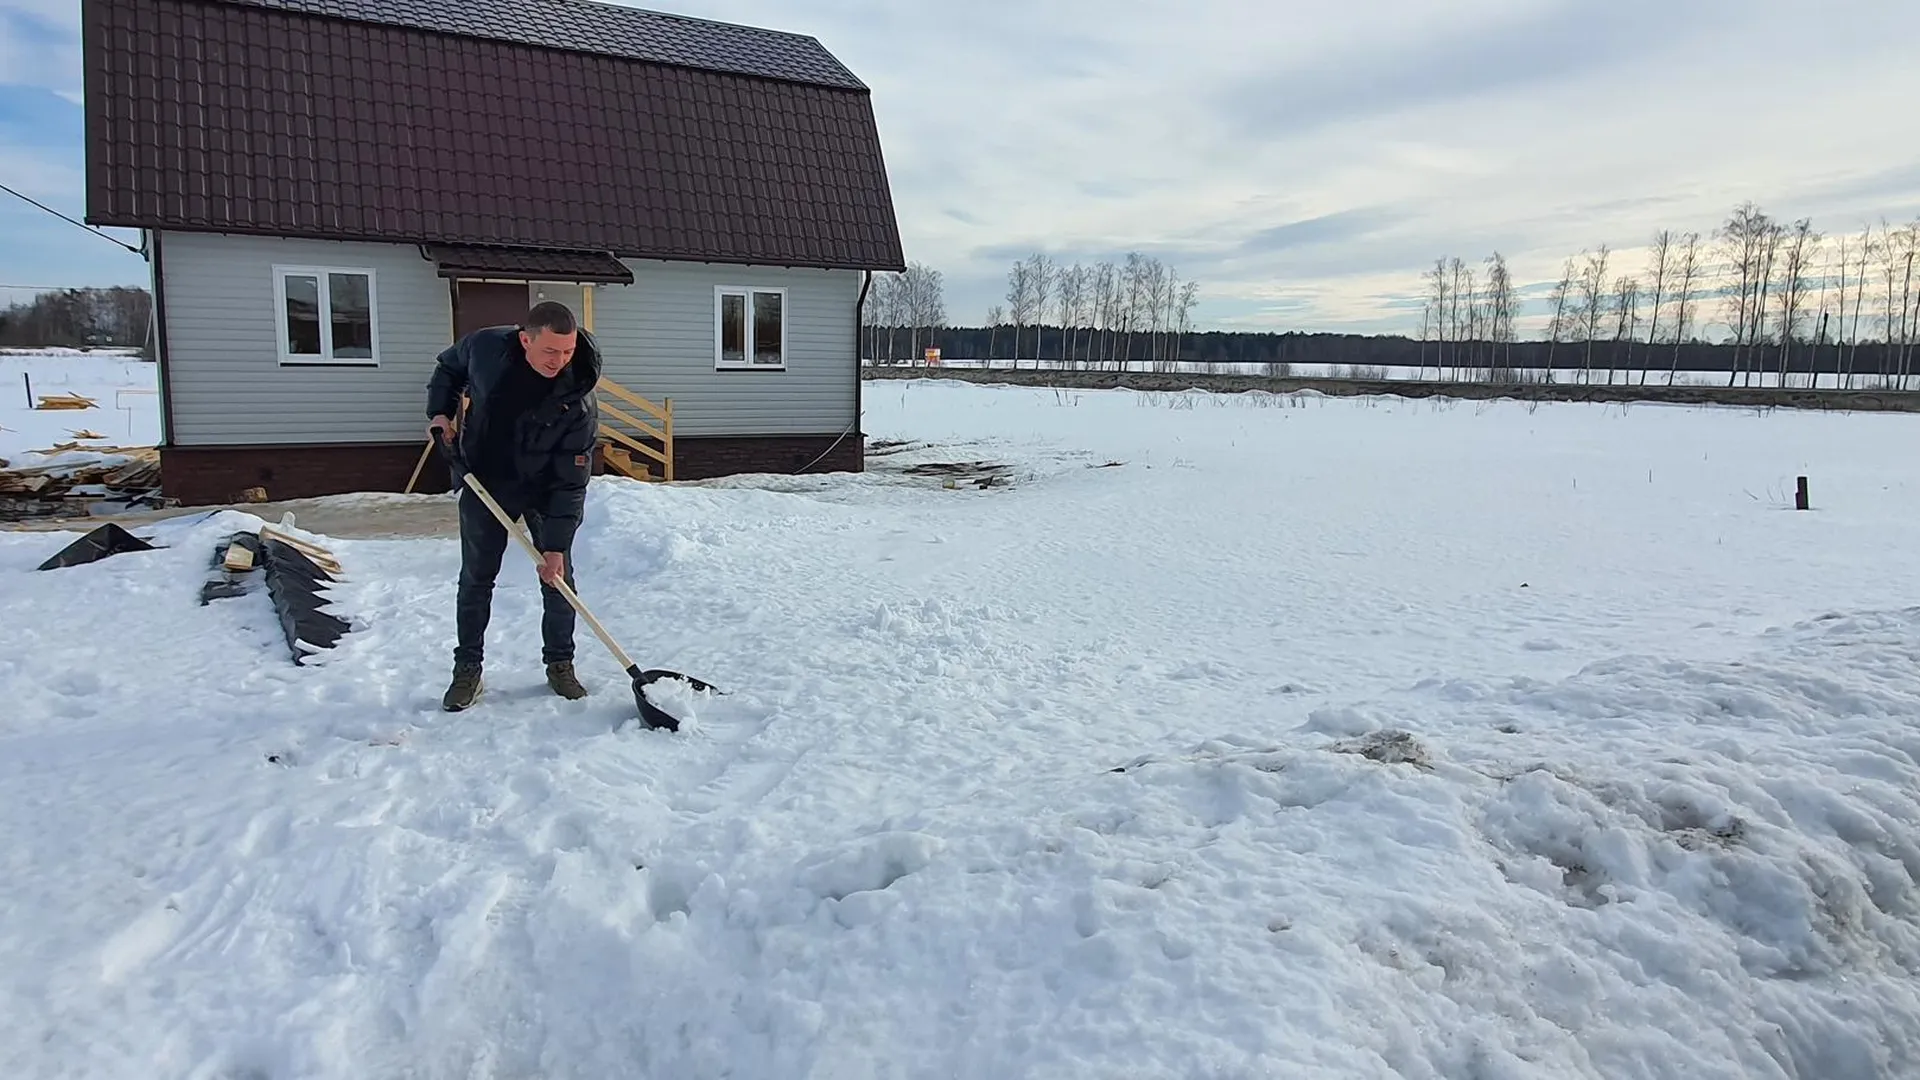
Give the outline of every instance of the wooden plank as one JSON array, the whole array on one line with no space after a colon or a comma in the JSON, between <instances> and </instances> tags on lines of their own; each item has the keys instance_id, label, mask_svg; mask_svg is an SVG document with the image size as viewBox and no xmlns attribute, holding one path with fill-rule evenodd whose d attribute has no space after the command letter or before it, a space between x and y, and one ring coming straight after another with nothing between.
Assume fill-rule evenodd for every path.
<instances>
[{"instance_id":1,"label":"wooden plank","mask_svg":"<svg viewBox=\"0 0 1920 1080\"><path fill-rule=\"evenodd\" d=\"M263 540L270 539L277 540L299 551L323 569L336 576L343 575L343 569L337 559L330 551L283 532L270 525L263 525L258 534Z\"/></svg>"},{"instance_id":2,"label":"wooden plank","mask_svg":"<svg viewBox=\"0 0 1920 1080\"><path fill-rule=\"evenodd\" d=\"M665 464L668 462L667 456L661 451L609 426L602 425L601 433L635 450L645 454Z\"/></svg>"},{"instance_id":3,"label":"wooden plank","mask_svg":"<svg viewBox=\"0 0 1920 1080\"><path fill-rule=\"evenodd\" d=\"M645 411L663 421L671 421L671 411L609 380L602 378L596 387Z\"/></svg>"},{"instance_id":4,"label":"wooden plank","mask_svg":"<svg viewBox=\"0 0 1920 1080\"><path fill-rule=\"evenodd\" d=\"M644 421L613 406L602 404L601 409L605 414L621 420L637 430L644 436L652 437L659 440L664 444L669 441L669 436L666 431L657 428Z\"/></svg>"}]
</instances>

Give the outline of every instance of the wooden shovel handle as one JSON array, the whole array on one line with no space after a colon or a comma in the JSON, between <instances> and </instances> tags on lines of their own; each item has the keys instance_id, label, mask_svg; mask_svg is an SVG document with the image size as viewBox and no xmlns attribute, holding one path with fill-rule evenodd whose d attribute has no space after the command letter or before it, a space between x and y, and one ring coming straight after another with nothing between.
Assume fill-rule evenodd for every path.
<instances>
[{"instance_id":1,"label":"wooden shovel handle","mask_svg":"<svg viewBox=\"0 0 1920 1080\"><path fill-rule=\"evenodd\" d=\"M543 556L534 543L523 522L517 519L510 519L480 481L469 472L464 475L465 484L481 499L502 525L515 535L537 566L543 562ZM585 621L625 669L634 668L634 663L588 609L562 577L555 580L554 586Z\"/></svg>"}]
</instances>

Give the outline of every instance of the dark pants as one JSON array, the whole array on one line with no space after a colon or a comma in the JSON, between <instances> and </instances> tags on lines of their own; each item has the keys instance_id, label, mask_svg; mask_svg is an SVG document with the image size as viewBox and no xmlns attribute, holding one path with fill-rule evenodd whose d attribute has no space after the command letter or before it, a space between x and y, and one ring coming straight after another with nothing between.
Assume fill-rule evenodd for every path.
<instances>
[{"instance_id":1,"label":"dark pants","mask_svg":"<svg viewBox=\"0 0 1920 1080\"><path fill-rule=\"evenodd\" d=\"M476 494L463 485L458 503L462 555L456 605L457 643L454 653L454 662L482 662L494 584L507 548L520 546ZM541 583L542 598L543 664L573 660L576 612L558 589ZM537 547L541 541L541 514L510 488L502 490L489 485L488 490L510 518L523 515ZM564 578L570 588L575 584L570 551L564 553Z\"/></svg>"}]
</instances>

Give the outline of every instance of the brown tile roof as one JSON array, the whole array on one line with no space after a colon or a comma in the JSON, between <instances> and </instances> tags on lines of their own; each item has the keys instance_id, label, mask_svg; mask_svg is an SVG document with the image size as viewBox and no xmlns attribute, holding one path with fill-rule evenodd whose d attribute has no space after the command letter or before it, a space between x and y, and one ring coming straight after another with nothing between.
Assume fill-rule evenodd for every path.
<instances>
[{"instance_id":1,"label":"brown tile roof","mask_svg":"<svg viewBox=\"0 0 1920 1080\"><path fill-rule=\"evenodd\" d=\"M602 251L628 257L887 269L903 268L901 245L869 92L812 39L570 0L83 0L88 220L94 224L344 239Z\"/></svg>"},{"instance_id":2,"label":"brown tile roof","mask_svg":"<svg viewBox=\"0 0 1920 1080\"><path fill-rule=\"evenodd\" d=\"M236 3L366 22L602 54L616 57L859 90L866 87L813 37L650 11L624 5L570 0L228 0ZM565 35L556 40L556 27Z\"/></svg>"},{"instance_id":3,"label":"brown tile roof","mask_svg":"<svg viewBox=\"0 0 1920 1080\"><path fill-rule=\"evenodd\" d=\"M521 277L532 280L583 281L630 284L635 280L631 270L609 253L469 245L427 244L422 253L437 264L439 277L484 276Z\"/></svg>"}]
</instances>

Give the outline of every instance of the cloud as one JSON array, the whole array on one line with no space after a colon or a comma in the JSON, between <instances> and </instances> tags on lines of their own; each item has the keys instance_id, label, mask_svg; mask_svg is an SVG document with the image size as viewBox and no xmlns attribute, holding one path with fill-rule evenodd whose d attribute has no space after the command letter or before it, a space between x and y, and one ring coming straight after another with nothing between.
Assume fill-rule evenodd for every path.
<instances>
[{"instance_id":1,"label":"cloud","mask_svg":"<svg viewBox=\"0 0 1920 1080\"><path fill-rule=\"evenodd\" d=\"M81 88L80 42L77 3L50 3L39 0L23 3L18 0L0 1L0 86L20 86L61 90L78 94Z\"/></svg>"},{"instance_id":2,"label":"cloud","mask_svg":"<svg viewBox=\"0 0 1920 1080\"><path fill-rule=\"evenodd\" d=\"M1499 250L1531 300L1522 325L1538 326L1541 296L1568 256L1608 243L1617 270L1638 271L1647 241L1661 227L1709 232L1747 198L1788 221L1806 215L1831 234L1920 215L1920 166L1914 165L1920 79L1904 52L1920 28L1920 3L1809 6L1800 0L1361 0L1190 0L1182 4L1114 4L1107 0L678 0L673 11L815 35L872 87L908 256L943 270L951 318L972 323L1005 297L1008 264L1036 250L1068 263L1150 254L1201 285L1197 322L1224 327L1409 331L1418 327L1421 275L1436 258L1460 257L1474 267ZM72 133L65 145L0 120L0 176L28 177L79 209L78 22L73 0L0 0L0 78L46 91L31 108ZM99 266L120 265L104 243Z\"/></svg>"}]
</instances>

